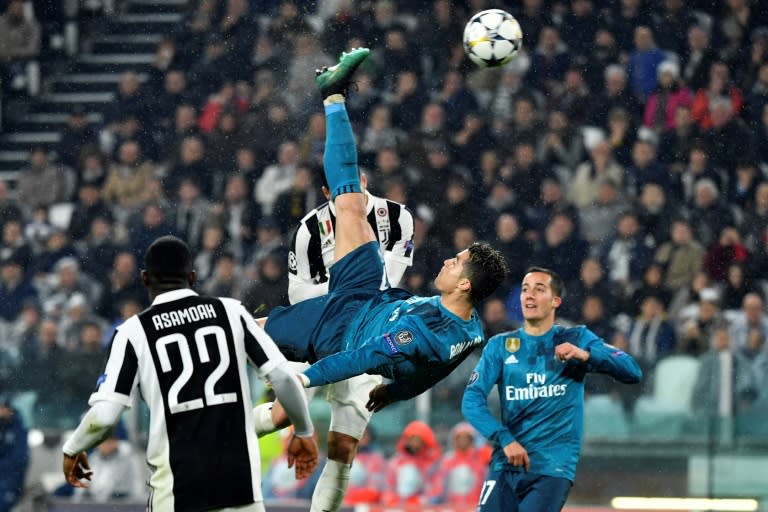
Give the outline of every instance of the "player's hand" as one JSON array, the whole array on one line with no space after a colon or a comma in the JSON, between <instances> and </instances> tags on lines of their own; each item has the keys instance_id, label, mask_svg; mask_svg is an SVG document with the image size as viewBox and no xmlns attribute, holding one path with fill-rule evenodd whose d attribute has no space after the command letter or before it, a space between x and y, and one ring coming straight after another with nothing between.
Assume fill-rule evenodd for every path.
<instances>
[{"instance_id":1,"label":"player's hand","mask_svg":"<svg viewBox=\"0 0 768 512\"><path fill-rule=\"evenodd\" d=\"M366 405L367 410L374 412L377 412L394 402L388 391L386 385L382 384L379 384L370 391L369 395L369 399Z\"/></svg>"},{"instance_id":2,"label":"player's hand","mask_svg":"<svg viewBox=\"0 0 768 512\"><path fill-rule=\"evenodd\" d=\"M509 463L514 466L519 467L523 467L526 472L530 470L530 460L527 451L521 444L516 441L514 441L503 448L503 451Z\"/></svg>"},{"instance_id":3,"label":"player's hand","mask_svg":"<svg viewBox=\"0 0 768 512\"><path fill-rule=\"evenodd\" d=\"M319 462L318 447L316 442L313 437L300 437L293 435L289 443L287 449L288 465L289 469L295 465L295 478L299 480L309 477L316 469Z\"/></svg>"},{"instance_id":4,"label":"player's hand","mask_svg":"<svg viewBox=\"0 0 768 512\"><path fill-rule=\"evenodd\" d=\"M570 343L566 342L555 347L555 358L562 362L567 362L573 359L575 359L581 362L587 362L590 356L589 352L578 347Z\"/></svg>"},{"instance_id":5,"label":"player's hand","mask_svg":"<svg viewBox=\"0 0 768 512\"><path fill-rule=\"evenodd\" d=\"M93 473L88 462L86 452L81 452L73 456L64 454L63 471L67 482L74 487L81 488L88 488L89 484L81 479L91 480Z\"/></svg>"}]
</instances>

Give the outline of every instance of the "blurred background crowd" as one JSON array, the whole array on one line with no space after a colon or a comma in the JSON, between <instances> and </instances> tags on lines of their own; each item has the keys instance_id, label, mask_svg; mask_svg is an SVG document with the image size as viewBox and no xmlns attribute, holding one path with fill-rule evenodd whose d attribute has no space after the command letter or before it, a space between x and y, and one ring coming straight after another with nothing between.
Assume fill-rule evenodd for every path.
<instances>
[{"instance_id":1,"label":"blurred background crowd","mask_svg":"<svg viewBox=\"0 0 768 512\"><path fill-rule=\"evenodd\" d=\"M32 145L21 167L0 182L0 385L29 427L59 430L74 427L99 374L114 326L147 306L147 296L137 279L145 249L157 235L178 234L193 247L200 292L239 298L254 312L287 303L287 248L294 227L306 212L323 201L320 180L325 125L313 70L333 63L341 50L369 46L374 56L363 64L347 102L370 192L407 204L416 215L415 260L400 285L418 294L432 294L431 280L444 261L475 240L488 240L506 255L512 272L500 291L481 306L487 336L513 328L520 322L519 283L527 265L555 268L568 284L560 321L583 324L643 362L647 377L641 389L617 388L597 378L589 382L588 437L615 439L718 435L768 444L768 316L765 305L768 243L768 6L757 0L525 0L512 2L417 0L194 0L169 2L182 16L152 43L154 54L142 69L101 67L117 75L113 95L96 109L89 104L73 104L54 143ZM7 0L0 21L0 61L5 101L32 105L70 57L49 57L66 22L65 2ZM520 57L501 69L480 69L466 59L461 42L464 23L473 13L494 6L515 14L525 33ZM463 367L434 390L428 421L447 448L469 367ZM131 14L132 2L80 2L80 40L104 37L108 20ZM44 66L37 86L27 64L54 60L59 66ZM389 433L386 453L393 453L400 427Z\"/></svg>"}]
</instances>

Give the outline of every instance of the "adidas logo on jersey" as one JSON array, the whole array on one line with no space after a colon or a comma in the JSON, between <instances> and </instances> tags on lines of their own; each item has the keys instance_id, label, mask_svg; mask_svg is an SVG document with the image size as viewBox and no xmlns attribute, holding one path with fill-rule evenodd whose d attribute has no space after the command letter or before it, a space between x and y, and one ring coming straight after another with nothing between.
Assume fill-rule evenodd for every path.
<instances>
[{"instance_id":1,"label":"adidas logo on jersey","mask_svg":"<svg viewBox=\"0 0 768 512\"><path fill-rule=\"evenodd\" d=\"M518 360L514 354L510 354L512 355L508 356L504 363L505 364L514 364L518 363Z\"/></svg>"}]
</instances>

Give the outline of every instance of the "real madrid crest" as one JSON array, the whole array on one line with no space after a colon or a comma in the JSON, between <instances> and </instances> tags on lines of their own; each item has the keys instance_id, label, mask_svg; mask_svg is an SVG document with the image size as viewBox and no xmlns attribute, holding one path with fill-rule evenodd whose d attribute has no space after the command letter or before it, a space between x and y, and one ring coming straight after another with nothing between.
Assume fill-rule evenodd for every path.
<instances>
[{"instance_id":1,"label":"real madrid crest","mask_svg":"<svg viewBox=\"0 0 768 512\"><path fill-rule=\"evenodd\" d=\"M505 348L508 352L513 353L519 350L521 345L521 341L520 338L514 338L510 337L505 339Z\"/></svg>"}]
</instances>

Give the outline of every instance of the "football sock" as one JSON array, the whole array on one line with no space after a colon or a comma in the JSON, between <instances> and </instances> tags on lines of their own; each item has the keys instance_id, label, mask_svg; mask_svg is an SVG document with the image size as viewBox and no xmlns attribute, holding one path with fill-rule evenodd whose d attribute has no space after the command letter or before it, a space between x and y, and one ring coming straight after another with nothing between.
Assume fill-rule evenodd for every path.
<instances>
[{"instance_id":1,"label":"football sock","mask_svg":"<svg viewBox=\"0 0 768 512\"><path fill-rule=\"evenodd\" d=\"M317 482L312 498L310 512L335 512L340 508L349 482L351 465L328 459Z\"/></svg>"},{"instance_id":2,"label":"football sock","mask_svg":"<svg viewBox=\"0 0 768 512\"><path fill-rule=\"evenodd\" d=\"M272 410L273 402L267 402L254 407L253 412L255 431L259 437L269 434L278 430L272 420Z\"/></svg>"},{"instance_id":3,"label":"football sock","mask_svg":"<svg viewBox=\"0 0 768 512\"><path fill-rule=\"evenodd\" d=\"M324 169L332 200L338 195L348 193L362 193L358 167L356 146L351 126L342 95L336 94L324 99L326 122L326 137L323 163Z\"/></svg>"}]
</instances>

